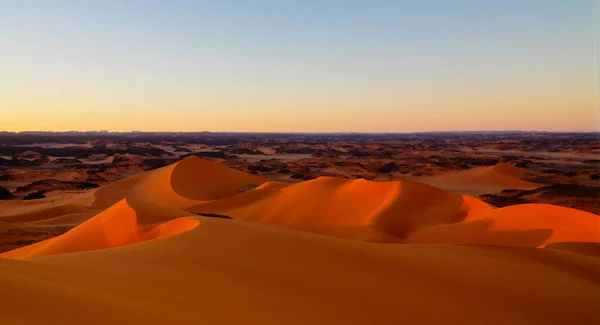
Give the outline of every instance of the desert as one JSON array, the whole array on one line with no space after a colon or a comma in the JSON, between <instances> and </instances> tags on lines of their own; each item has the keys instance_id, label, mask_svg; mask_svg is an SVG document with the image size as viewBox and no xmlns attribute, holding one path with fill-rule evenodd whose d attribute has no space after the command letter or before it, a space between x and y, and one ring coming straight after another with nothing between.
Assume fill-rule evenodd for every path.
<instances>
[{"instance_id":1,"label":"desert","mask_svg":"<svg viewBox=\"0 0 600 325\"><path fill-rule=\"evenodd\" d=\"M479 324L551 325L600 323L600 0L373 1L365 0L244 1L0 0L0 325L298 325Z\"/></svg>"},{"instance_id":2,"label":"desert","mask_svg":"<svg viewBox=\"0 0 600 325\"><path fill-rule=\"evenodd\" d=\"M0 259L4 300L2 320L9 323L80 324L178 323L271 324L389 323L393 322L458 324L467 319L484 324L591 323L599 316L595 307L600 301L600 227L597 162L590 160L600 149L596 135L536 135L545 146L520 140L533 135L502 134L502 142L493 135L475 134L448 141L448 135L347 136L343 135L259 135L252 136L203 134L206 138L147 134L115 135L108 138L82 134L74 137L80 144L60 144L60 134L42 135L4 134L1 150L7 157L2 172L5 200L0 202ZM579 142L568 156L551 155L562 141ZM69 320L55 311L69 307Z\"/></svg>"}]
</instances>

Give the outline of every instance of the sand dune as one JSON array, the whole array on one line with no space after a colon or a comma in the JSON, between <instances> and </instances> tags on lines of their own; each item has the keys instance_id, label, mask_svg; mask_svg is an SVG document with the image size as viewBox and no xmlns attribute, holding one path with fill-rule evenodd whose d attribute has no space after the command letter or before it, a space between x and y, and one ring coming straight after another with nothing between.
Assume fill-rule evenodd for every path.
<instances>
[{"instance_id":1,"label":"sand dune","mask_svg":"<svg viewBox=\"0 0 600 325\"><path fill-rule=\"evenodd\" d=\"M190 215L184 212L150 204L132 199L127 199L119 202L64 234L41 242L1 254L1 258L21 259L30 257L117 247L168 236L188 230L198 225L198 220L186 218Z\"/></svg>"},{"instance_id":2,"label":"sand dune","mask_svg":"<svg viewBox=\"0 0 600 325\"><path fill-rule=\"evenodd\" d=\"M216 213L227 215L235 219L254 221L299 229L311 230L330 229L326 233L337 233L342 234L363 233L369 237L377 233L385 237L403 238L419 229L435 225L462 221L471 214L483 214L491 212L491 208L486 204L476 199L444 191L428 185L409 181L397 182L373 182L365 180L351 180L329 177L320 178L280 188L259 189L225 200L227 204L213 202L192 207L188 211ZM374 239L378 241L383 239L376 235ZM359 231L355 228L371 228ZM341 229L356 229L352 231L345 231ZM234 199L238 204L230 204Z\"/></svg>"},{"instance_id":3,"label":"sand dune","mask_svg":"<svg viewBox=\"0 0 600 325\"><path fill-rule=\"evenodd\" d=\"M76 226L84 222L99 213L98 211L94 210L65 214L55 217L48 217L35 221L29 222L27 223L33 225L50 226Z\"/></svg>"},{"instance_id":4,"label":"sand dune","mask_svg":"<svg viewBox=\"0 0 600 325\"><path fill-rule=\"evenodd\" d=\"M79 194L65 194L43 199L27 201L16 200L0 201L0 219L4 219L18 221L24 221L27 219L42 219L46 216L52 215L57 216L67 213L71 213L79 211L86 208L93 209L91 206L94 200L95 189L88 192ZM34 215L40 215L38 218ZM17 220L22 218L24 220Z\"/></svg>"},{"instance_id":5,"label":"sand dune","mask_svg":"<svg viewBox=\"0 0 600 325\"><path fill-rule=\"evenodd\" d=\"M37 207L37 209L27 209L21 213L17 213L0 216L0 220L21 223L28 223L43 222L54 218L76 213L93 212L93 211L97 212L99 210L79 205L69 204L50 204Z\"/></svg>"},{"instance_id":6,"label":"sand dune","mask_svg":"<svg viewBox=\"0 0 600 325\"><path fill-rule=\"evenodd\" d=\"M494 210L491 214L479 220L469 220L461 223L444 225L430 228L414 234L407 240L411 242L432 243L465 244L479 244L530 247L541 247L550 243L565 242L600 242L600 217L594 214L573 209L543 204L523 204Z\"/></svg>"},{"instance_id":7,"label":"sand dune","mask_svg":"<svg viewBox=\"0 0 600 325\"><path fill-rule=\"evenodd\" d=\"M252 185L259 186L268 180L260 176L244 173L207 160L191 156L172 165L136 175L100 188L95 193L95 206L107 207L125 198L140 198L173 207L181 208L201 202L223 198L244 190L245 186Z\"/></svg>"},{"instance_id":8,"label":"sand dune","mask_svg":"<svg viewBox=\"0 0 600 325\"><path fill-rule=\"evenodd\" d=\"M428 184L447 190L468 195L475 196L487 193L495 193L505 189L534 189L544 185L523 180L526 172L522 169L505 163L500 163L494 166L473 168L466 170L441 173L433 176L420 178L419 181Z\"/></svg>"},{"instance_id":9,"label":"sand dune","mask_svg":"<svg viewBox=\"0 0 600 325\"><path fill-rule=\"evenodd\" d=\"M412 181L380 182L324 177L291 185L274 182L193 157L163 168L142 173L87 193L29 202L0 202L0 229L79 224L60 236L0 254L0 285L3 289L1 323L36 324L201 324L333 324L445 323L450 324L538 324L592 323L600 317L596 307L600 302L600 215L546 204L527 204L495 209L475 198ZM456 179L497 187L534 186L524 180L520 170L502 165L457 173ZM194 214L216 214L230 217L234 220L201 217Z\"/></svg>"},{"instance_id":10,"label":"sand dune","mask_svg":"<svg viewBox=\"0 0 600 325\"><path fill-rule=\"evenodd\" d=\"M525 204L495 210L476 198L442 190L429 185L411 181L379 182L323 177L291 185L278 182L271 182L255 175L243 173L203 159L191 157L170 166L136 175L81 195L86 200L72 197L51 203L42 200L36 204L19 203L11 211L22 207L25 212L0 217L7 221L45 225L65 225L84 221L98 213L90 222L94 223L117 211L126 210L125 198L147 212L144 204L169 210L167 217L174 213L182 217L194 214L222 215L238 220L252 221L356 240L396 243L405 241L419 243L482 244L509 246L538 247L557 242L600 242L598 215L557 206L538 204ZM469 177L495 184L522 185L523 170L504 164L456 173L460 178ZM90 194L95 199L88 205L66 204L64 202L89 202ZM102 207L111 202L112 206L102 213ZM64 236L71 234L89 223L84 224ZM124 215L136 215L129 212Z\"/></svg>"}]
</instances>

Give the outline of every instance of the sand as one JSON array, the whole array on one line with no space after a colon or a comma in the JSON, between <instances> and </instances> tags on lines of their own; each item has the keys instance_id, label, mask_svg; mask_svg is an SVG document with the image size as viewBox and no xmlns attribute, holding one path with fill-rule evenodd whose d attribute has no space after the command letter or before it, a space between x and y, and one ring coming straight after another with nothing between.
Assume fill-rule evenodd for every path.
<instances>
[{"instance_id":1,"label":"sand","mask_svg":"<svg viewBox=\"0 0 600 325\"><path fill-rule=\"evenodd\" d=\"M268 180L260 176L244 173L210 161L195 157L190 157L169 166L146 172L113 183L98 189L95 193L95 201L92 205L105 208L125 198L139 198L156 203L178 208L182 208L199 203L227 197L242 191L246 185L259 186Z\"/></svg>"},{"instance_id":2,"label":"sand","mask_svg":"<svg viewBox=\"0 0 600 325\"><path fill-rule=\"evenodd\" d=\"M439 173L433 176L419 178L419 182L421 182L435 186L445 190L473 196L477 196L488 193L497 193L504 189L519 189L530 190L546 185L523 180L526 170L504 163L500 163L494 166L481 167L460 171L455 171Z\"/></svg>"},{"instance_id":3,"label":"sand","mask_svg":"<svg viewBox=\"0 0 600 325\"><path fill-rule=\"evenodd\" d=\"M389 324L398 323L421 324L578 324L595 323L600 315L600 215L547 204L527 204L494 209L478 199L413 181L376 182L325 177L290 185L239 172L193 156L170 166L140 174L83 194L27 202L9 201L0 203L0 220L13 227L76 224L74 228L59 236L0 254L1 324ZM470 172L500 186L520 178L500 168ZM233 220L203 217L198 213L226 215Z\"/></svg>"},{"instance_id":4,"label":"sand","mask_svg":"<svg viewBox=\"0 0 600 325\"><path fill-rule=\"evenodd\" d=\"M383 241L385 237L403 239L410 233L422 228L435 225L462 221L472 213L484 214L492 211L488 205L473 198L444 191L428 185L410 181L396 182L373 182L365 180L351 180L329 177L320 178L280 188L258 189L252 192L241 194L224 202L210 202L191 207L189 211L200 213L216 213L226 215L238 220L246 220L305 230L326 230L368 228L371 236L376 236L375 241ZM234 199L239 202L231 204Z\"/></svg>"}]
</instances>

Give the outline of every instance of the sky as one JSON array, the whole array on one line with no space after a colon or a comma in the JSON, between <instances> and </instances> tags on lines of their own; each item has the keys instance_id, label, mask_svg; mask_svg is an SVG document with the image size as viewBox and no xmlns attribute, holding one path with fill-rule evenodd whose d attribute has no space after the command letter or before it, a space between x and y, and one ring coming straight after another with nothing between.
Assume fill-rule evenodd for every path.
<instances>
[{"instance_id":1,"label":"sky","mask_svg":"<svg viewBox=\"0 0 600 325\"><path fill-rule=\"evenodd\" d=\"M403 132L473 130L600 131L600 115L596 39L600 33L600 25L594 25L594 8L600 18L600 0L426 0L354 1L350 0L160 1L112 1L0 0L0 130L11 131L39 130L184 131L317 132Z\"/></svg>"}]
</instances>

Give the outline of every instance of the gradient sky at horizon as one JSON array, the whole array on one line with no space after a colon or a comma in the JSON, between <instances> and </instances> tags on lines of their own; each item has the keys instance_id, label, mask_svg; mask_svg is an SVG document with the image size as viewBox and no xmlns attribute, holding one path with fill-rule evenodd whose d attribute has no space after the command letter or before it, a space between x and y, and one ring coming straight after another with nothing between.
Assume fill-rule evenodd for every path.
<instances>
[{"instance_id":1,"label":"gradient sky at horizon","mask_svg":"<svg viewBox=\"0 0 600 325\"><path fill-rule=\"evenodd\" d=\"M177 131L403 132L454 130L511 130L596 131L600 129L594 45L594 33L593 0L510 0L302 1L58 1L0 0L0 131L46 130Z\"/></svg>"}]
</instances>

